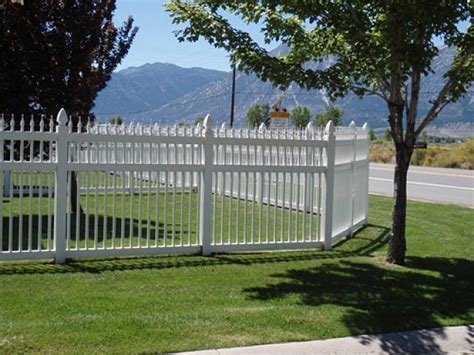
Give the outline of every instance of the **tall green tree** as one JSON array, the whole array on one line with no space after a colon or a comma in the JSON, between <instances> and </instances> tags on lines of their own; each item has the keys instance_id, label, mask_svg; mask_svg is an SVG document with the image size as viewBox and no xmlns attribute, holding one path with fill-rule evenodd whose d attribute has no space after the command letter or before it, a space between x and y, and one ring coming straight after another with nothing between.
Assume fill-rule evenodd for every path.
<instances>
[{"instance_id":1,"label":"tall green tree","mask_svg":"<svg viewBox=\"0 0 474 355\"><path fill-rule=\"evenodd\" d=\"M44 0L28 0L23 6L6 2L4 10L0 11L0 53L0 112L7 114L22 114L37 113L55 115L63 106L72 117L91 116L95 98L111 78L111 74L128 52L138 28L133 26L133 19L129 18L120 28L113 23L113 16L116 6L116 0L68 0L64 1Z\"/></svg>"},{"instance_id":2,"label":"tall green tree","mask_svg":"<svg viewBox=\"0 0 474 355\"><path fill-rule=\"evenodd\" d=\"M244 72L255 72L262 80L269 80L283 88L294 82L307 89L324 88L331 98L342 96L351 91L358 95L375 95L385 102L388 113L387 117L396 149L396 164L394 176L394 194L391 232L387 257L389 263L404 264L406 251L405 227L406 223L406 191L407 173L416 138L438 115L445 106L463 96L474 79L474 29L472 20L466 32L459 31L458 24L473 17L473 4L467 0L454 1L402 0L333 1L329 0L309 1L224 0L206 1L200 0L192 1L170 0L167 5L175 23L185 27L176 33L179 40L195 41L203 37L215 46L230 51L232 61ZM442 38L446 44L456 48L456 55L449 70L444 75L444 84L430 104L429 111L420 118L418 114L421 82L427 74L433 70L433 60L439 51L434 42L435 37ZM245 22L260 24L265 42L277 41L290 46L289 54L278 57L272 56L245 31L234 28L225 16L226 11L240 18ZM308 68L307 63L311 61L319 62L331 54L333 59L329 67Z\"/></svg>"},{"instance_id":3,"label":"tall green tree","mask_svg":"<svg viewBox=\"0 0 474 355\"><path fill-rule=\"evenodd\" d=\"M374 141L378 138L377 137L375 133L374 129L370 129L369 132L369 137L370 141Z\"/></svg>"},{"instance_id":4,"label":"tall green tree","mask_svg":"<svg viewBox=\"0 0 474 355\"><path fill-rule=\"evenodd\" d=\"M121 27L116 27L112 20L116 5L116 0L67 0L63 1L47 0L27 0L22 6L8 2L0 13L0 92L0 113L14 116L12 124L18 128L22 114L38 116L45 113L46 118L54 116L63 106L71 117L74 130L81 116L84 122L95 118L92 111L97 93L104 88L111 77L113 71L128 52L138 28L133 26L133 19L129 18ZM75 213L77 194L77 181L73 172L72 181L71 207ZM19 144L30 144L27 142L16 142L11 152L6 145L5 154L14 154L19 151ZM45 144L41 153L37 145L34 154L49 154L49 145ZM25 129L30 130L30 123L39 126L39 120L31 121L27 119L25 123Z\"/></svg>"},{"instance_id":5,"label":"tall green tree","mask_svg":"<svg viewBox=\"0 0 474 355\"><path fill-rule=\"evenodd\" d=\"M258 102L249 108L246 116L247 120L247 123L250 128L255 128L259 126L263 123L268 126L271 118L270 113L270 106L266 103L262 103Z\"/></svg>"},{"instance_id":6,"label":"tall green tree","mask_svg":"<svg viewBox=\"0 0 474 355\"><path fill-rule=\"evenodd\" d=\"M117 115L109 118L108 123L115 125L122 125L124 122L123 118L121 116Z\"/></svg>"},{"instance_id":7,"label":"tall green tree","mask_svg":"<svg viewBox=\"0 0 474 355\"><path fill-rule=\"evenodd\" d=\"M335 126L339 126L343 125L343 115L344 113L342 109L338 107L330 105L323 111L316 114L314 122L315 126L324 127L325 127L328 122L332 121Z\"/></svg>"},{"instance_id":8,"label":"tall green tree","mask_svg":"<svg viewBox=\"0 0 474 355\"><path fill-rule=\"evenodd\" d=\"M203 122L204 124L205 116L201 115L197 117L196 117L194 121L194 125L198 125L200 123L202 126Z\"/></svg>"},{"instance_id":9,"label":"tall green tree","mask_svg":"<svg viewBox=\"0 0 474 355\"><path fill-rule=\"evenodd\" d=\"M304 106L296 106L291 112L290 118L295 128L301 129L306 127L311 120L311 113L308 107Z\"/></svg>"}]
</instances>

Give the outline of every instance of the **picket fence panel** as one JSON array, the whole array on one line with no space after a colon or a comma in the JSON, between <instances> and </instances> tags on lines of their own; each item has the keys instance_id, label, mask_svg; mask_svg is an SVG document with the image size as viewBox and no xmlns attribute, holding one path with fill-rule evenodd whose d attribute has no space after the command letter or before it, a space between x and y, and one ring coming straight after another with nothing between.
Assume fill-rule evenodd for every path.
<instances>
[{"instance_id":1,"label":"picket fence panel","mask_svg":"<svg viewBox=\"0 0 474 355\"><path fill-rule=\"evenodd\" d=\"M136 255L181 254L209 254L222 252L299 249L321 247L328 250L334 242L353 233L355 229L367 223L368 187L368 158L369 146L368 127L334 127L331 123L323 130L309 126L302 130L236 129L212 128L212 119L208 115L203 126L186 127L132 124L128 125L86 125L73 128L65 111L61 110L56 119L23 119L15 124L12 118L0 116L0 260L24 260L40 258L54 258L58 264L70 258Z\"/></svg>"}]
</instances>

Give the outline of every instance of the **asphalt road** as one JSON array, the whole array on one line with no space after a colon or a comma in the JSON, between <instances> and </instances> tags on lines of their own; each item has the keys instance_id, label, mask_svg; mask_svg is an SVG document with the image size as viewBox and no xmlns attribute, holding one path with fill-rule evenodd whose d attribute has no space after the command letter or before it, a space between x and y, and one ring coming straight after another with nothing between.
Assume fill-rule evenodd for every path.
<instances>
[{"instance_id":1,"label":"asphalt road","mask_svg":"<svg viewBox=\"0 0 474 355\"><path fill-rule=\"evenodd\" d=\"M411 166L409 170L407 191L409 199L459 205L474 208L474 171L459 169L429 168L425 167ZM382 164L370 163L369 193L389 196L393 196L393 174L394 166L389 164Z\"/></svg>"}]
</instances>

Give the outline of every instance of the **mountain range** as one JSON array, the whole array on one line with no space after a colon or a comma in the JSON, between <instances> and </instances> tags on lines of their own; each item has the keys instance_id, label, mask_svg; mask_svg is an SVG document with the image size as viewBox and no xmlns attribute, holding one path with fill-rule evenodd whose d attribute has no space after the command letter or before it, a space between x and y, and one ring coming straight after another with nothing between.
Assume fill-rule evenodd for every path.
<instances>
[{"instance_id":1,"label":"mountain range","mask_svg":"<svg viewBox=\"0 0 474 355\"><path fill-rule=\"evenodd\" d=\"M98 96L95 103L95 113L101 122L115 115L121 116L127 121L138 121L168 123L191 123L198 117L210 113L216 124L229 121L232 77L230 72L219 71L200 68L182 68L172 64L154 63L136 67L131 67L114 73L108 85ZM237 126L245 126L247 109L257 102L265 102L271 105L278 100L278 96L283 95L283 106L290 110L294 107L300 105L309 107L313 115L322 110L328 105L329 101L323 90L306 91L293 83L284 93L267 82L263 82L254 75L237 72L236 83L235 121ZM361 99L350 94L334 103L344 109L344 119L346 124L353 120L359 125L368 122L371 128L382 128L387 126L387 110L384 102L379 97L367 96ZM442 75L449 67L453 57L453 49L445 47L440 49L439 54L434 60L433 73L424 78L420 95L419 117L429 110L429 100L433 99L444 82ZM472 130L474 118L474 95L471 87L467 95L457 102L447 106L435 122L438 127L448 127ZM334 59L330 57L318 64L310 63L313 67L330 66ZM273 51L273 55L283 54L289 49L281 46Z\"/></svg>"}]
</instances>

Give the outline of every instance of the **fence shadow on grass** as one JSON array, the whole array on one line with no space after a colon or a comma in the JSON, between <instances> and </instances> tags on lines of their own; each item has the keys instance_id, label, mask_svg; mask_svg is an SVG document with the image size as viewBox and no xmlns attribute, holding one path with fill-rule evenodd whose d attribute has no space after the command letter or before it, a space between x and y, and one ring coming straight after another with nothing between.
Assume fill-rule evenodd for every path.
<instances>
[{"instance_id":1,"label":"fence shadow on grass","mask_svg":"<svg viewBox=\"0 0 474 355\"><path fill-rule=\"evenodd\" d=\"M56 265L51 262L14 262L0 263L0 274L73 273L79 272L90 273L101 273L107 271L158 269L189 267L200 267L224 265L253 265L271 263L283 263L301 261L320 260L344 258L354 256L368 256L373 251L383 246L386 241L387 228L370 224L357 232L353 238L337 243L331 252L324 252L314 249L310 250L286 252L250 253L232 254L221 254L210 257L192 256L178 256L168 257L164 256L152 257L129 257L117 258L72 260L64 265Z\"/></svg>"},{"instance_id":2,"label":"fence shadow on grass","mask_svg":"<svg viewBox=\"0 0 474 355\"><path fill-rule=\"evenodd\" d=\"M97 224L98 237L97 239L98 247L102 247L104 242L103 231L107 231L105 241L108 246L112 246L112 232L115 223L116 239L116 245L119 245L121 238L122 226L124 231L124 242L127 247L130 240L130 231L132 231L134 247L138 245L138 236L141 235L141 243L144 247L146 240L148 227L146 220L140 220L136 218L132 220L128 218L123 219L117 218L99 216L96 221L95 216L89 215L87 219L88 223L88 231L86 232L86 216L82 213L79 220L79 229L78 238L76 241L76 219L73 214L71 218L70 235L69 246L74 249L78 242L80 247L84 247L86 242L86 234L88 247L93 247L94 235L95 228ZM3 229L0 236L1 242L0 249L7 252L10 242L12 250L18 251L21 243L23 250L28 250L29 246L34 250L38 250L40 245L42 250L47 249L48 243L48 229L50 234L49 243L50 247L53 248L53 233L54 217L32 215L31 218L32 223L30 232L29 216L24 216L20 219L18 215L11 218L12 231L10 240L10 217L3 217ZM167 243L170 244L172 240L172 225L168 224L167 229L163 223L157 223L154 221L150 221L150 238L152 245L156 237L162 244L165 237L165 229ZM188 242L189 229L183 228L183 243ZM180 235L181 229L179 225L177 225L178 232L175 236L176 243L180 243L181 239ZM195 230L191 230L191 241L194 242L196 238ZM27 239L31 231L31 239ZM20 224L22 227L20 234Z\"/></svg>"},{"instance_id":3,"label":"fence shadow on grass","mask_svg":"<svg viewBox=\"0 0 474 355\"><path fill-rule=\"evenodd\" d=\"M430 257L432 258L409 257L406 268L380 266L370 262L342 260L338 263L325 264L309 269L296 269L288 270L284 273L272 275L272 280L265 286L245 289L249 299L257 301L266 301L291 297L298 295L301 303L308 306L318 307L326 305L337 305L345 308L342 320L351 334L371 334L404 330L441 327L440 319L455 319L459 323L471 323L474 309L474 293L472 271L474 267L474 261L456 258ZM399 335L371 336L364 336L360 339L363 344L378 342L386 353L439 353L441 350L436 343L433 333L421 332L412 338L403 341ZM435 330L442 337L443 329Z\"/></svg>"}]
</instances>

